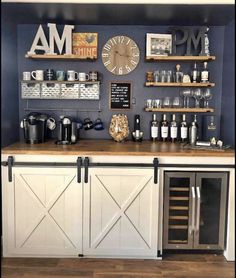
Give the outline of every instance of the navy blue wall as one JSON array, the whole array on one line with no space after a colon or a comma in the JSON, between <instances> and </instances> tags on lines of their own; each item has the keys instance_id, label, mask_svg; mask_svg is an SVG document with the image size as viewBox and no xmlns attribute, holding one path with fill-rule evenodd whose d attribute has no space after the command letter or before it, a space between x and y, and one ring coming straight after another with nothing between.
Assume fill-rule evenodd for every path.
<instances>
[{"instance_id":1,"label":"navy blue wall","mask_svg":"<svg viewBox=\"0 0 236 278\"><path fill-rule=\"evenodd\" d=\"M235 20L225 27L224 48L224 58L223 77L223 81L222 92L223 90L222 98L221 121L221 130L222 138L226 144L230 144L235 147L235 44L230 42L235 42Z\"/></svg>"},{"instance_id":2,"label":"navy blue wall","mask_svg":"<svg viewBox=\"0 0 236 278\"><path fill-rule=\"evenodd\" d=\"M5 14L2 14L2 19L1 30L2 34L1 53L1 59L2 64L1 71L1 137L2 147L6 146L19 140L19 114L18 91L18 75L17 52L17 29L13 19L9 20L10 19L6 20Z\"/></svg>"},{"instance_id":3,"label":"navy blue wall","mask_svg":"<svg viewBox=\"0 0 236 278\"><path fill-rule=\"evenodd\" d=\"M179 95L180 88L149 88L144 86L145 78L145 73L149 70L153 71L159 69L170 69L174 70L176 62L169 62L155 63L145 62L145 55L146 33L167 33L168 26L139 26L135 25L131 26L109 26L89 25L75 26L74 32L98 32L99 45L98 50L98 59L92 62L80 61L33 60L23 57L30 48L39 25L18 25L18 62L19 66L18 71L18 75L19 81L22 77L22 72L48 68L69 70L67 69L73 69L79 72L88 72L92 70L96 70L102 73L101 96L100 102L102 111L100 115L105 124L106 128L104 131L97 131L93 130L87 131L81 131L81 138L110 138L108 131L111 115L117 113L117 111L109 111L109 82L114 81L131 81L133 89L133 97L136 98L136 103L130 111L123 111L128 116L131 132L133 129L133 122L134 114L141 114L141 127L145 135L145 139L149 139L149 123L151 119L151 113L145 112L143 110L146 99L162 98L166 96L174 97ZM140 62L137 68L130 74L123 76L116 76L108 72L103 65L101 59L101 50L106 41L111 37L118 35L125 35L130 37L135 40L139 47L141 53ZM219 120L221 109L222 87L222 79L224 48L224 27L218 26L210 26L209 36L210 40L210 50L211 54L216 56L216 61L208 63L211 74L211 81L217 84L212 90L214 97L210 102L210 106L214 107L218 120L218 127L220 124ZM59 107L81 109L97 109L99 105L97 101L43 100L29 100L29 107L43 108L48 107L55 108ZM78 114L74 113L68 113L66 114L83 119L89 116L94 121L99 115L95 112L89 113L79 112ZM19 90L19 110L20 120L26 113L23 108L27 105L26 101L21 99ZM184 72L189 74L193 63L191 62L185 62L181 64ZM58 119L62 112L58 111L50 114ZM187 115L187 119L190 123L192 119L192 115ZM161 114L157 112L159 121L161 118ZM204 117L199 115L199 122ZM46 25L43 25L44 30L47 30ZM177 115L178 121L181 115ZM170 113L168 117L170 120Z\"/></svg>"}]
</instances>

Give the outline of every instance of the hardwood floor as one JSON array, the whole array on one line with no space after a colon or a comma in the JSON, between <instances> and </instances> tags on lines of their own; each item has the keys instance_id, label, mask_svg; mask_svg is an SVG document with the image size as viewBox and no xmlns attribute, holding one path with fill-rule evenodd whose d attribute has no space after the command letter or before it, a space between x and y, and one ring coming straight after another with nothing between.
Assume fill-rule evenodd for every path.
<instances>
[{"instance_id":1,"label":"hardwood floor","mask_svg":"<svg viewBox=\"0 0 236 278\"><path fill-rule=\"evenodd\" d=\"M63 259L31 258L2 258L2 270L1 268L2 277L9 278L57 278L55 277L64 278L70 277L89 278L195 278L199 277L206 278L228 278L235 277L235 267L234 262L227 262L222 255L206 254L208 255L196 254L173 254L171 255L165 255L162 261L152 260L109 259Z\"/></svg>"}]
</instances>

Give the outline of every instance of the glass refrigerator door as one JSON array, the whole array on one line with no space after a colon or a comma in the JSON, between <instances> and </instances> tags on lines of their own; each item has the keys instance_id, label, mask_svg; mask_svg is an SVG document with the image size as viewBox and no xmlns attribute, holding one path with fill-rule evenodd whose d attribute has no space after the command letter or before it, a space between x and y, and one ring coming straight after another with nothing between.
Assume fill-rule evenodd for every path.
<instances>
[{"instance_id":1,"label":"glass refrigerator door","mask_svg":"<svg viewBox=\"0 0 236 278\"><path fill-rule=\"evenodd\" d=\"M196 174L196 204L194 242L194 248L199 249L218 249L223 250L224 248L225 220L226 214L226 203L227 181L227 173L221 172L209 172L205 173L201 172Z\"/></svg>"},{"instance_id":2,"label":"glass refrigerator door","mask_svg":"<svg viewBox=\"0 0 236 278\"><path fill-rule=\"evenodd\" d=\"M193 243L194 224L192 215L194 214L193 207L195 203L194 200L196 195L194 186L195 180L195 174L190 172L170 172L166 171L165 174L164 214L164 232L163 236L164 240L163 249L192 249Z\"/></svg>"}]
</instances>

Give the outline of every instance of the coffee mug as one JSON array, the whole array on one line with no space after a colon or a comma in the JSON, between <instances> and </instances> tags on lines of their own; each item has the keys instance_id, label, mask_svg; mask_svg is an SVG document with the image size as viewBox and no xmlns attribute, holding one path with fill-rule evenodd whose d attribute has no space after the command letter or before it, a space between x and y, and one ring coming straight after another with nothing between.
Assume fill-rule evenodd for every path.
<instances>
[{"instance_id":1,"label":"coffee mug","mask_svg":"<svg viewBox=\"0 0 236 278\"><path fill-rule=\"evenodd\" d=\"M43 81L44 79L44 71L42 70L34 70L36 71L32 71L31 74L32 78L38 81Z\"/></svg>"},{"instance_id":2,"label":"coffee mug","mask_svg":"<svg viewBox=\"0 0 236 278\"><path fill-rule=\"evenodd\" d=\"M94 129L97 130L103 130L104 129L104 125L101 119L99 118L97 118L94 124Z\"/></svg>"},{"instance_id":3,"label":"coffee mug","mask_svg":"<svg viewBox=\"0 0 236 278\"><path fill-rule=\"evenodd\" d=\"M31 72L26 72L28 71L24 72L23 73L23 79L24 81L28 81L31 80Z\"/></svg>"},{"instance_id":4,"label":"coffee mug","mask_svg":"<svg viewBox=\"0 0 236 278\"><path fill-rule=\"evenodd\" d=\"M63 70L60 70L56 71L56 79L59 81L64 81L65 79L65 72Z\"/></svg>"},{"instance_id":5,"label":"coffee mug","mask_svg":"<svg viewBox=\"0 0 236 278\"><path fill-rule=\"evenodd\" d=\"M90 71L89 74L89 80L93 81L97 81L98 79L98 72L94 71Z\"/></svg>"},{"instance_id":6,"label":"coffee mug","mask_svg":"<svg viewBox=\"0 0 236 278\"><path fill-rule=\"evenodd\" d=\"M89 119L91 118L88 118L84 119L84 121L83 125L85 130L89 130L93 128L93 122Z\"/></svg>"},{"instance_id":7,"label":"coffee mug","mask_svg":"<svg viewBox=\"0 0 236 278\"><path fill-rule=\"evenodd\" d=\"M88 81L89 79L89 75L83 72L79 72L78 75L78 80L81 81Z\"/></svg>"},{"instance_id":8,"label":"coffee mug","mask_svg":"<svg viewBox=\"0 0 236 278\"><path fill-rule=\"evenodd\" d=\"M55 74L55 73L53 69L47 69L45 72L45 79L51 81L49 80L54 80Z\"/></svg>"},{"instance_id":9,"label":"coffee mug","mask_svg":"<svg viewBox=\"0 0 236 278\"><path fill-rule=\"evenodd\" d=\"M79 79L79 75L76 71L72 70L68 70L67 73L67 80L70 81L74 81Z\"/></svg>"},{"instance_id":10,"label":"coffee mug","mask_svg":"<svg viewBox=\"0 0 236 278\"><path fill-rule=\"evenodd\" d=\"M54 118L50 117L51 118L48 118L46 123L49 130L54 130L56 127L56 120Z\"/></svg>"}]
</instances>

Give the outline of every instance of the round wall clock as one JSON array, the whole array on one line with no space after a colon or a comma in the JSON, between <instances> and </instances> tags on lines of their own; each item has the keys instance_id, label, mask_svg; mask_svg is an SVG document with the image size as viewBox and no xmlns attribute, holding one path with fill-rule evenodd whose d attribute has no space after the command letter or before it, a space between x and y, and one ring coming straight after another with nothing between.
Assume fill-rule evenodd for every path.
<instances>
[{"instance_id":1,"label":"round wall clock","mask_svg":"<svg viewBox=\"0 0 236 278\"><path fill-rule=\"evenodd\" d=\"M134 70L137 66L139 62L140 56L140 52L138 47L136 43L130 38L126 36L116 36L111 38L110 38L103 47L102 52L102 59L103 63L107 70L116 75L125 75L129 73Z\"/></svg>"}]
</instances>

